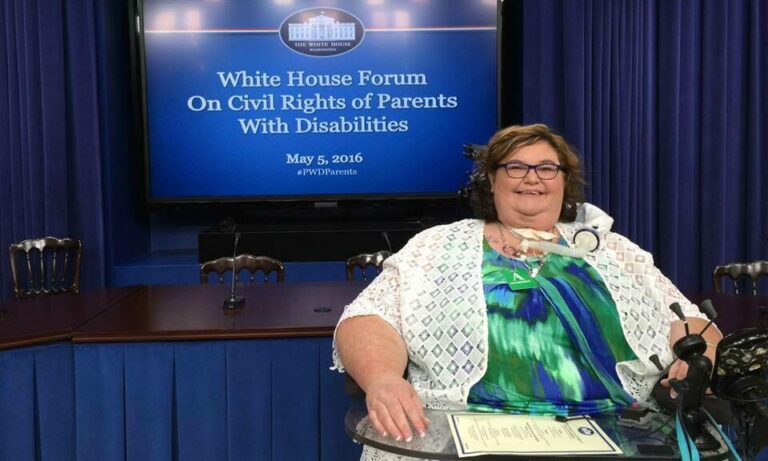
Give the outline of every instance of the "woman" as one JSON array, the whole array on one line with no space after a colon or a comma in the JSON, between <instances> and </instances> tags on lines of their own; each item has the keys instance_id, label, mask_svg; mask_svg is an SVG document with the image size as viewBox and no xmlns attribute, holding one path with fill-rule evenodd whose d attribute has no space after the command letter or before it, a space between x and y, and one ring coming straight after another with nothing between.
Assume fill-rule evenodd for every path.
<instances>
[{"instance_id":1,"label":"woman","mask_svg":"<svg viewBox=\"0 0 768 461\"><path fill-rule=\"evenodd\" d=\"M685 334L682 323L667 307L673 302L681 304L692 332L700 331L707 321L654 266L651 255L620 235L609 232L613 220L595 206L583 203L583 174L575 152L563 139L541 124L504 128L493 136L477 167L482 180L472 202L479 220L465 220L425 230L384 263L384 270L345 311L336 330L334 360L340 370L346 369L366 393L370 420L378 432L401 441L424 435L429 422L424 416L423 407L540 414L580 414L615 411L634 402L652 406L650 392L663 373L648 359L655 353L668 368L669 378L685 378L686 364L674 360L669 346ZM710 360L721 335L714 327L705 332ZM363 458L375 455L367 448Z\"/></svg>"}]
</instances>

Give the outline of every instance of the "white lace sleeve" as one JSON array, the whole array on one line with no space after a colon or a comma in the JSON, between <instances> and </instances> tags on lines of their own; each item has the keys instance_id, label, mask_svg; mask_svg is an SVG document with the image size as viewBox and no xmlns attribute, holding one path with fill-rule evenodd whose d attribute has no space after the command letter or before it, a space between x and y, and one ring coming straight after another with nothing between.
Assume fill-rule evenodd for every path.
<instances>
[{"instance_id":1,"label":"white lace sleeve","mask_svg":"<svg viewBox=\"0 0 768 461\"><path fill-rule=\"evenodd\" d=\"M680 291L659 269L652 265L648 273L649 281L649 286L659 291L658 296L662 299L662 303L668 308L673 302L678 302L682 308L683 314L689 318L700 318L708 321L707 315L702 312L696 304L690 302ZM670 322L674 321L679 319L671 309L667 309ZM709 329L718 331L722 337L722 334L717 326L714 322Z\"/></svg>"},{"instance_id":2,"label":"white lace sleeve","mask_svg":"<svg viewBox=\"0 0 768 461\"><path fill-rule=\"evenodd\" d=\"M394 255L384 261L382 271L358 296L351 304L347 305L338 322L337 327L345 319L358 316L375 315L381 318L401 334L400 289L398 263L398 256ZM344 372L344 367L336 347L336 340L334 332L333 353L333 365L332 369L336 369L340 372Z\"/></svg>"},{"instance_id":3,"label":"white lace sleeve","mask_svg":"<svg viewBox=\"0 0 768 461\"><path fill-rule=\"evenodd\" d=\"M617 372L625 389L642 404L654 406L650 396L652 388L661 375L650 360L651 355L657 354L663 365L669 365L674 359L669 342L670 323L678 319L668 306L677 301L681 306L685 315L689 317L705 317L694 304L690 303L663 273L654 265L652 255L624 237L611 232L606 239L606 246L609 251L602 253L596 262L598 270L602 270L603 277L617 305L625 337L638 358L638 360L617 363Z\"/></svg>"},{"instance_id":4,"label":"white lace sleeve","mask_svg":"<svg viewBox=\"0 0 768 461\"><path fill-rule=\"evenodd\" d=\"M666 309L670 322L679 319L669 307L673 302L678 302L682 308L683 312L686 317L691 317L706 318L706 315L701 312L696 305L690 302L668 278L654 265L650 264L646 268L647 285L649 288L651 299L658 299Z\"/></svg>"},{"instance_id":5,"label":"white lace sleeve","mask_svg":"<svg viewBox=\"0 0 768 461\"><path fill-rule=\"evenodd\" d=\"M655 266L652 255L625 237L615 234L610 236L618 240L617 248L624 248L620 255L624 265L624 270L631 274L638 276L639 285L643 287L642 296L654 305L656 312L664 312L670 322L679 319L669 307L673 302L678 302L682 308L684 314L688 317L707 318L696 305L690 302L668 278Z\"/></svg>"}]
</instances>

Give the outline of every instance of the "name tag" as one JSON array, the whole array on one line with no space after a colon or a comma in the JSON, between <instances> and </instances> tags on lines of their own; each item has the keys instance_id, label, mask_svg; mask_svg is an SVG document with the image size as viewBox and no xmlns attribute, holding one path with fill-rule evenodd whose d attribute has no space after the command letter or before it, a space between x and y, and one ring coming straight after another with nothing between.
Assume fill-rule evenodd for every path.
<instances>
[{"instance_id":1,"label":"name tag","mask_svg":"<svg viewBox=\"0 0 768 461\"><path fill-rule=\"evenodd\" d=\"M514 291L533 288L538 285L535 279L524 269L520 268L513 271L508 271L505 275L505 282L509 285L510 289Z\"/></svg>"}]
</instances>

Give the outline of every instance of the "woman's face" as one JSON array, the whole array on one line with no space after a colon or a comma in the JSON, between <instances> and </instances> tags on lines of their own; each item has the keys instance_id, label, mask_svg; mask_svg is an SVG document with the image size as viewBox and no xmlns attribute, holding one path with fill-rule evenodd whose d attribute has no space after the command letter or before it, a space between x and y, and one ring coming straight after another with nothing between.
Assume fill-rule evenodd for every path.
<instances>
[{"instance_id":1,"label":"woman's face","mask_svg":"<svg viewBox=\"0 0 768 461\"><path fill-rule=\"evenodd\" d=\"M561 170L551 179L540 179L538 175L546 176L545 172L540 169L538 174L531 167L522 178L510 178L504 167L499 167L491 177L491 187L498 216L502 223L516 227L529 227L545 230L551 229L558 220L563 203L565 180L564 174ZM561 164L557 153L547 141L541 141L521 148L506 157L501 163L520 162L530 165L557 165ZM526 167L519 164L513 173L523 174Z\"/></svg>"}]
</instances>

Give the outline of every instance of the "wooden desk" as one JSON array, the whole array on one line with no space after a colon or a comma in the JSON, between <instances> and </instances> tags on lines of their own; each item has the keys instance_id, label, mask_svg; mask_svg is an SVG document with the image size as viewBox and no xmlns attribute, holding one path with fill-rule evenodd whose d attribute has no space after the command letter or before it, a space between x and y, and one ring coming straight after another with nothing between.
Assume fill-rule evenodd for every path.
<instances>
[{"instance_id":1,"label":"wooden desk","mask_svg":"<svg viewBox=\"0 0 768 461\"><path fill-rule=\"evenodd\" d=\"M164 286L119 288L1 303L0 350L0 459L36 459L36 453L56 453L56 459L77 459L81 461L124 458L127 452L132 459L218 459L227 452L230 459L319 459L325 461L357 458L360 449L345 436L342 421L348 405L341 375L330 369L331 334L343 307L365 287L361 282L338 281L257 285L238 290L247 300L242 311L226 312L220 307L228 294L227 285ZM748 326L766 325L760 306L768 305L765 297L702 294L690 295L695 302L710 296L721 315L717 322L726 333Z\"/></svg>"},{"instance_id":2,"label":"wooden desk","mask_svg":"<svg viewBox=\"0 0 768 461\"><path fill-rule=\"evenodd\" d=\"M237 294L246 298L245 308L235 310L223 310L222 305L229 292L229 285L164 286L142 287L122 299L105 312L78 328L72 336L75 343L97 342L211 339L243 339L281 337L332 336L336 324L344 308L367 284L363 282L328 281L318 282L261 284L238 287Z\"/></svg>"},{"instance_id":3,"label":"wooden desk","mask_svg":"<svg viewBox=\"0 0 768 461\"><path fill-rule=\"evenodd\" d=\"M94 342L283 337L330 336L343 309L365 286L364 282L329 281L239 286L237 293L246 297L246 308L232 312L225 311L220 307L228 293L228 285L198 285L113 288L97 291L7 301L0 304L0 350L71 339L79 343ZM768 296L758 296L692 292L685 295L696 304L710 298L719 314L717 324L725 334L750 326L768 327Z\"/></svg>"},{"instance_id":4,"label":"wooden desk","mask_svg":"<svg viewBox=\"0 0 768 461\"><path fill-rule=\"evenodd\" d=\"M68 293L8 301L0 304L0 350L64 340L69 340L73 330L83 325L132 293L137 291L139 287L124 287L76 294Z\"/></svg>"},{"instance_id":5,"label":"wooden desk","mask_svg":"<svg viewBox=\"0 0 768 461\"><path fill-rule=\"evenodd\" d=\"M54 453L53 457L64 460L143 459L317 459L323 461L359 458L360 449L344 433L343 418L348 402L343 390L343 375L331 370L331 337L342 310L366 285L361 282L322 282L271 284L237 288L246 299L245 309L232 312L221 309L229 291L228 285L161 286L126 288L1 303L6 315L0 322L0 343L6 350L0 352L0 459L36 459L38 453Z\"/></svg>"}]
</instances>

